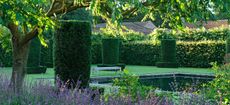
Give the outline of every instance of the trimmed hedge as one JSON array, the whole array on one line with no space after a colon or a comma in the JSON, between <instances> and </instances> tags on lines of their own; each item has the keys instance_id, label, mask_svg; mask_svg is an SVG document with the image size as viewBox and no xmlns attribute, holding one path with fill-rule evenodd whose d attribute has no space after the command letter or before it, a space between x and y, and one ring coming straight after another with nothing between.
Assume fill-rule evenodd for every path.
<instances>
[{"instance_id":1,"label":"trimmed hedge","mask_svg":"<svg viewBox=\"0 0 230 105\"><path fill-rule=\"evenodd\" d=\"M151 39L155 39L160 37L165 36L165 34L174 38L178 40L185 41L195 41L212 40L226 40L229 35L230 37L230 28L222 28L206 29L188 29L186 28L182 30L176 30L162 29L160 28L155 30L150 34L151 38Z\"/></svg>"},{"instance_id":2,"label":"trimmed hedge","mask_svg":"<svg viewBox=\"0 0 230 105\"><path fill-rule=\"evenodd\" d=\"M83 22L71 20L67 21L60 21L61 25L61 27L57 29L57 31L55 35L54 36L54 65L55 75L60 77L60 79L66 82L69 80L73 85L75 88L75 83L79 81L81 81L81 87L87 87L89 83L90 74L91 56L91 50L90 52L91 46L91 26L89 22Z\"/></svg>"},{"instance_id":3,"label":"trimmed hedge","mask_svg":"<svg viewBox=\"0 0 230 105\"><path fill-rule=\"evenodd\" d=\"M46 67L40 65L41 55L41 46L40 41L38 37L35 38L31 41L29 53L28 58L27 65L26 70L27 68L27 74L34 74L45 73L46 71Z\"/></svg>"},{"instance_id":4,"label":"trimmed hedge","mask_svg":"<svg viewBox=\"0 0 230 105\"><path fill-rule=\"evenodd\" d=\"M27 74L35 74L46 73L46 70L47 68L43 66L38 66L40 67L27 67Z\"/></svg>"},{"instance_id":5,"label":"trimmed hedge","mask_svg":"<svg viewBox=\"0 0 230 105\"><path fill-rule=\"evenodd\" d=\"M210 62L215 62L215 60L218 64L222 64L224 62L225 48L225 42L223 41L202 41L200 42L178 42L177 45L177 59L180 65L180 66L197 67L211 67Z\"/></svg>"},{"instance_id":6,"label":"trimmed hedge","mask_svg":"<svg viewBox=\"0 0 230 105\"><path fill-rule=\"evenodd\" d=\"M209 40L226 40L226 39L230 34L230 28L216 28L212 29L207 29L209 30L201 29L185 29L181 31L177 31L177 33L175 33L176 36L178 40L187 41L194 41Z\"/></svg>"},{"instance_id":7,"label":"trimmed hedge","mask_svg":"<svg viewBox=\"0 0 230 105\"><path fill-rule=\"evenodd\" d=\"M230 53L230 37L228 37L226 41L226 54Z\"/></svg>"},{"instance_id":8,"label":"trimmed hedge","mask_svg":"<svg viewBox=\"0 0 230 105\"><path fill-rule=\"evenodd\" d=\"M164 68L171 67L178 67L178 65L176 59L176 40L174 39L162 39L161 42L161 49L160 53L161 57L160 58L160 62L159 60L156 64L157 67L166 67Z\"/></svg>"},{"instance_id":9,"label":"trimmed hedge","mask_svg":"<svg viewBox=\"0 0 230 105\"><path fill-rule=\"evenodd\" d=\"M215 62L215 61L219 64L223 63L224 59L225 51L225 42L223 41L209 41L191 42L187 42L179 41L176 46L177 52L176 56L179 66L188 67L211 67L210 62ZM140 41L140 42L123 43L121 50L121 59L120 57L121 62L126 64L129 65L155 65L156 61L160 61L160 48L159 44L156 44L152 42ZM93 50L92 49L94 63L102 63L100 62L96 62L101 60L98 60L95 58L102 59L99 57L101 53L97 51ZM98 47L99 45L94 43L93 47Z\"/></svg>"},{"instance_id":10,"label":"trimmed hedge","mask_svg":"<svg viewBox=\"0 0 230 105\"><path fill-rule=\"evenodd\" d=\"M102 45L98 43L92 43L91 51L92 53L91 52L92 57L91 55L92 63L93 64L99 64L100 63L101 65L102 61L102 52L101 48L102 50Z\"/></svg>"},{"instance_id":11,"label":"trimmed hedge","mask_svg":"<svg viewBox=\"0 0 230 105\"><path fill-rule=\"evenodd\" d=\"M155 64L158 60L159 62L160 56L159 50L160 52L160 46L155 44L151 42L147 42L141 41L142 42L137 42L125 43L122 45L121 52L121 62L126 64L127 65L155 65Z\"/></svg>"},{"instance_id":12,"label":"trimmed hedge","mask_svg":"<svg viewBox=\"0 0 230 105\"><path fill-rule=\"evenodd\" d=\"M53 40L49 40L49 43L47 43L48 45L48 47L46 47L42 46L41 51L41 60L40 64L49 68L53 68Z\"/></svg>"},{"instance_id":13,"label":"trimmed hedge","mask_svg":"<svg viewBox=\"0 0 230 105\"><path fill-rule=\"evenodd\" d=\"M164 62L176 62L176 40L172 39L163 39L165 40L161 40L161 61Z\"/></svg>"},{"instance_id":14,"label":"trimmed hedge","mask_svg":"<svg viewBox=\"0 0 230 105\"><path fill-rule=\"evenodd\" d=\"M35 37L37 38L35 38L31 41L29 53L28 57L27 66L28 67L36 67L40 65L40 55L41 45L39 39L40 38Z\"/></svg>"},{"instance_id":15,"label":"trimmed hedge","mask_svg":"<svg viewBox=\"0 0 230 105\"><path fill-rule=\"evenodd\" d=\"M119 50L120 50L119 46L120 48L120 43L119 39L115 39L112 38L108 39L103 39L102 42L102 47L103 45L102 50L102 64L118 64L119 62L119 53L120 55Z\"/></svg>"},{"instance_id":16,"label":"trimmed hedge","mask_svg":"<svg viewBox=\"0 0 230 105\"><path fill-rule=\"evenodd\" d=\"M92 37L92 43L97 43L101 44L102 40L102 39L109 38L119 38L120 40L120 41L124 42L139 41L145 40L149 40L151 38L147 35L145 35L141 33L137 32L135 32L131 30L125 32L121 32L120 35L119 35L115 37L116 36L112 34L114 34L114 30L107 30L103 33L93 33L91 39Z\"/></svg>"}]
</instances>

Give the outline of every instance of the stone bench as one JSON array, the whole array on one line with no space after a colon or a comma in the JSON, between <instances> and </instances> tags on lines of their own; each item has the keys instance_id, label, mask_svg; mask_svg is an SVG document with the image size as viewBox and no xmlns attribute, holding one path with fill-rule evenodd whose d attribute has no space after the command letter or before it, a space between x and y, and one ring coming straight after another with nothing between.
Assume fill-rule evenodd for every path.
<instances>
[{"instance_id":1,"label":"stone bench","mask_svg":"<svg viewBox=\"0 0 230 105\"><path fill-rule=\"evenodd\" d=\"M94 73L92 72L97 73L94 75L97 75L98 71L117 71L115 72L120 71L122 71L121 67L113 66L115 67L94 67L91 69L91 73ZM99 81L95 80L90 81L95 84L98 84L98 82Z\"/></svg>"},{"instance_id":2,"label":"stone bench","mask_svg":"<svg viewBox=\"0 0 230 105\"><path fill-rule=\"evenodd\" d=\"M90 70L95 71L121 71L121 67L114 66L116 67L94 67Z\"/></svg>"}]
</instances>

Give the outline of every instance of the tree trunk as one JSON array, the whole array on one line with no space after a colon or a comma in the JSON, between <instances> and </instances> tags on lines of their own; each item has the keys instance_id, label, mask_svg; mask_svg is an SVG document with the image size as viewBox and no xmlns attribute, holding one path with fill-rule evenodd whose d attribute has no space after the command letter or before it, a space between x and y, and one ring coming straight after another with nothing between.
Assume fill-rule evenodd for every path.
<instances>
[{"instance_id":1,"label":"tree trunk","mask_svg":"<svg viewBox=\"0 0 230 105\"><path fill-rule=\"evenodd\" d=\"M26 68L25 68L27 64L28 54L29 50L29 46L30 42L29 42L25 44L21 45L19 39L12 37L12 46L13 52L12 50L13 54L13 71L12 73L10 86L13 87L14 91L17 93L21 91L23 84L24 78L26 74Z\"/></svg>"}]
</instances>

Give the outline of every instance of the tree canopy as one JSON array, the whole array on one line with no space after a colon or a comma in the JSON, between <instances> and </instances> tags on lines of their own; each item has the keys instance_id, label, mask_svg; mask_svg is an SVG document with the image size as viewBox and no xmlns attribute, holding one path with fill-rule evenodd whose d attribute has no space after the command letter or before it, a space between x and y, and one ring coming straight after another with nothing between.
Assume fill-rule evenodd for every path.
<instances>
[{"instance_id":1,"label":"tree canopy","mask_svg":"<svg viewBox=\"0 0 230 105\"><path fill-rule=\"evenodd\" d=\"M204 21L224 11L226 15L230 15L230 0L0 0L0 24L2 25L0 28L4 26L10 30L11 34L8 34L9 38L11 37L12 46L13 50L13 69L11 81L12 85L16 84L14 89L21 88L25 74L24 66L26 65L29 46L30 40L38 36L42 44L46 46L46 44L42 34L44 30L52 29L56 26L59 26L56 20L57 14L64 14L77 9L82 8L86 8L91 11L94 16L99 16L103 18L107 23L111 30L118 32L122 29L120 28L123 18L127 18L139 13L144 14L143 20L150 19L154 21L156 17L160 17L163 21L162 26L165 26L166 22L171 28L179 28L183 26L183 22L189 22ZM0 37L5 32L0 29ZM7 39L1 37L0 41Z\"/></svg>"},{"instance_id":2,"label":"tree canopy","mask_svg":"<svg viewBox=\"0 0 230 105\"><path fill-rule=\"evenodd\" d=\"M207 19L214 16L220 12L225 11L224 15L230 14L229 10L230 0L9 0L0 0L0 14L1 20L0 18L0 23L7 26L11 24L8 23L15 23L22 31L26 36L23 37L29 36L29 32L36 28L39 31L37 32L41 34L43 29L53 28L55 24L54 19L49 16L54 16L61 13L64 14L75 9L83 7L88 7L94 15L100 16L104 19L109 23L119 26L123 19L139 13L145 14L143 20L150 19L154 20L159 16L163 21L163 27L167 22L172 27L179 27L183 25L182 23L183 21L190 22L195 22L199 20L205 21ZM43 38L38 34L41 40Z\"/></svg>"}]
</instances>

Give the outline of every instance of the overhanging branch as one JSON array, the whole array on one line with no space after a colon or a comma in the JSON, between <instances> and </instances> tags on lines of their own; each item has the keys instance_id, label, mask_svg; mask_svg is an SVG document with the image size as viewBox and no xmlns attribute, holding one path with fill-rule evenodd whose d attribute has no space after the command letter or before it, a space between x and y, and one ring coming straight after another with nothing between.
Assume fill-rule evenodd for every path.
<instances>
[{"instance_id":1,"label":"overhanging branch","mask_svg":"<svg viewBox=\"0 0 230 105\"><path fill-rule=\"evenodd\" d=\"M69 12L74 10L78 8L89 7L90 5L90 0L89 0L84 1L84 3L75 3L74 0L53 0L51 5L50 8L46 14L48 16L54 16L54 14L59 14Z\"/></svg>"},{"instance_id":2,"label":"overhanging branch","mask_svg":"<svg viewBox=\"0 0 230 105\"><path fill-rule=\"evenodd\" d=\"M23 45L27 43L32 39L38 35L38 29L39 28L35 27L28 33L27 33L21 41L20 43Z\"/></svg>"},{"instance_id":3,"label":"overhanging branch","mask_svg":"<svg viewBox=\"0 0 230 105\"><path fill-rule=\"evenodd\" d=\"M74 0L52 0L52 4L51 4L50 8L46 14L46 16L51 17L55 15L53 14L59 14L69 12L74 10L78 8L89 7L90 5L90 3L89 2L83 3L74 4ZM26 34L23 39L22 38L21 44L25 44L29 42L32 39L38 35L38 28L36 25L30 32L26 33ZM89 1L91 0L87 0L85 1Z\"/></svg>"}]
</instances>

